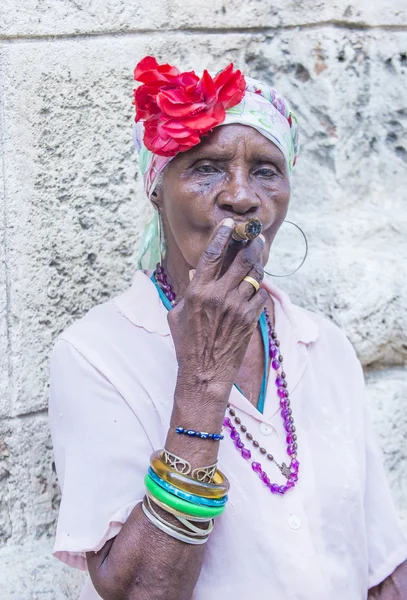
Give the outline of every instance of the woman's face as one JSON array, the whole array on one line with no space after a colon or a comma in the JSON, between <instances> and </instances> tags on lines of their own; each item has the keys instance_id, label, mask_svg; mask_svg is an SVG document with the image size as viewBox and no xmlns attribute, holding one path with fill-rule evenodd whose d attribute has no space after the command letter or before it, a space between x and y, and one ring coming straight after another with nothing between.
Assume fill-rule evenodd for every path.
<instances>
[{"instance_id":1,"label":"woman's face","mask_svg":"<svg viewBox=\"0 0 407 600\"><path fill-rule=\"evenodd\" d=\"M167 260L184 258L189 268L195 268L215 226L226 217L232 217L237 223L255 217L261 220L266 241L262 264L267 262L270 246L287 212L290 193L290 184L285 160L281 151L271 142L253 128L241 125L219 126L198 145L187 151L176 156L167 166L155 200L162 215L167 246Z\"/></svg>"}]
</instances>

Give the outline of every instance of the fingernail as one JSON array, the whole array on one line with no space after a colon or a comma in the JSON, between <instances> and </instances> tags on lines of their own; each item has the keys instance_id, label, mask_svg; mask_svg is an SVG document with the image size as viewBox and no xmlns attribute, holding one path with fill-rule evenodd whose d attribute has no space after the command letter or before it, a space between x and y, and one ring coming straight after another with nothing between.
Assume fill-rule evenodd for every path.
<instances>
[{"instance_id":1,"label":"fingernail","mask_svg":"<svg viewBox=\"0 0 407 600\"><path fill-rule=\"evenodd\" d=\"M265 243L265 237L261 234L260 233L258 237L264 242L262 243Z\"/></svg>"},{"instance_id":2,"label":"fingernail","mask_svg":"<svg viewBox=\"0 0 407 600\"><path fill-rule=\"evenodd\" d=\"M231 228L233 228L235 224L233 219L231 218L227 218L223 220L222 225Z\"/></svg>"},{"instance_id":3,"label":"fingernail","mask_svg":"<svg viewBox=\"0 0 407 600\"><path fill-rule=\"evenodd\" d=\"M189 279L191 282L194 277L196 271L195 269L191 269L189 272Z\"/></svg>"}]
</instances>

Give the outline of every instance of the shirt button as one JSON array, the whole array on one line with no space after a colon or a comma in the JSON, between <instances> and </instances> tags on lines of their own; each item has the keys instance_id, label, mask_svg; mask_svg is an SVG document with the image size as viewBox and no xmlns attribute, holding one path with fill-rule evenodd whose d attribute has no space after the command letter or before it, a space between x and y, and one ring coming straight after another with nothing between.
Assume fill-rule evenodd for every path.
<instances>
[{"instance_id":1,"label":"shirt button","mask_svg":"<svg viewBox=\"0 0 407 600\"><path fill-rule=\"evenodd\" d=\"M294 514L290 514L288 520L289 527L294 530L298 530L301 526L301 520L298 516Z\"/></svg>"},{"instance_id":2,"label":"shirt button","mask_svg":"<svg viewBox=\"0 0 407 600\"><path fill-rule=\"evenodd\" d=\"M260 428L260 433L267 436L271 434L273 430L273 427L270 425L266 423L262 422L260 425L259 430Z\"/></svg>"}]
</instances>

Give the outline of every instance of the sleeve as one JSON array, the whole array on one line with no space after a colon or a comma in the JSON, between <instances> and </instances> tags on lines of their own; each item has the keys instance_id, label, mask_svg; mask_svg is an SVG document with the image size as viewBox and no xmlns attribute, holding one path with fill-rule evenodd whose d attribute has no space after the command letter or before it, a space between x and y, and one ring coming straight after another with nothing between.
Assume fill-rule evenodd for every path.
<instances>
[{"instance_id":1,"label":"sleeve","mask_svg":"<svg viewBox=\"0 0 407 600\"><path fill-rule=\"evenodd\" d=\"M407 541L403 534L399 523L383 463L383 458L370 417L366 412L365 422L366 426L366 470L365 501L366 531L368 548L369 566L368 585L369 589L379 584L392 574L397 567L407 559Z\"/></svg>"},{"instance_id":2,"label":"sleeve","mask_svg":"<svg viewBox=\"0 0 407 600\"><path fill-rule=\"evenodd\" d=\"M83 357L69 342L60 339L55 346L51 360L51 385L49 403L49 419L57 474L62 494L53 555L68 565L87 571L86 552L100 550L107 541L117 535L136 504L144 497L144 477L152 449L147 435L136 415L109 380Z\"/></svg>"}]
</instances>

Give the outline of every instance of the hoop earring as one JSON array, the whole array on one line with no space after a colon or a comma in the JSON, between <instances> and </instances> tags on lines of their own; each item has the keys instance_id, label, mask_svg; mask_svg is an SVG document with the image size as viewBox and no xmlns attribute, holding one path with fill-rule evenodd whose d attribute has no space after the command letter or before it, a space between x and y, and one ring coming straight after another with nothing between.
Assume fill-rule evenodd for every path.
<instances>
[{"instance_id":1,"label":"hoop earring","mask_svg":"<svg viewBox=\"0 0 407 600\"><path fill-rule=\"evenodd\" d=\"M158 250L160 265L162 268L163 264L163 260L165 256L166 251L164 238L163 233L163 228L162 224L161 215L159 211L157 211L158 223Z\"/></svg>"},{"instance_id":2,"label":"hoop earring","mask_svg":"<svg viewBox=\"0 0 407 600\"><path fill-rule=\"evenodd\" d=\"M269 272L264 269L265 273L270 276L275 277L287 277L292 275L298 271L303 265L307 257L308 253L308 241L306 236L303 230L296 223L286 220L284 222L292 225L298 229L301 233L304 239L305 243L305 253L303 258L299 266L292 271L286 274L280 275L274 274Z\"/></svg>"}]
</instances>

